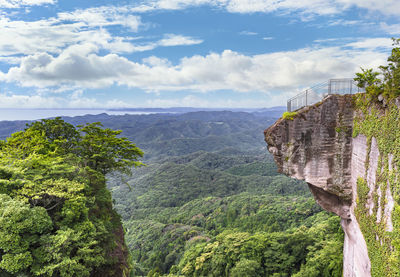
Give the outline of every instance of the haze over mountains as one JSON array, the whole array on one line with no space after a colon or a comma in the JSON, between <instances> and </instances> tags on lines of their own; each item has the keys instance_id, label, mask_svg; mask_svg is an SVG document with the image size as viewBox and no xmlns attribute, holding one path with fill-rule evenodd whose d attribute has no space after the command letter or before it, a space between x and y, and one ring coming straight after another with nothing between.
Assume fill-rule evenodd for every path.
<instances>
[{"instance_id":1,"label":"haze over mountains","mask_svg":"<svg viewBox=\"0 0 400 277\"><path fill-rule=\"evenodd\" d=\"M60 116L68 121L68 117L83 117L88 116L91 122L96 121L96 118L100 119L104 118L104 115L135 115L158 114L181 114L190 112L209 111L223 111L246 112L253 113L258 116L266 115L270 117L279 117L284 112L285 107L281 106L269 108L259 109L244 108L242 109L230 109L226 108L216 109L184 107L168 108L141 108L107 109L27 109L0 109L0 138L3 139L15 131L23 129L30 120L36 120L44 118L52 118ZM82 122L86 122L86 119L82 119ZM77 119L71 120L76 121Z\"/></svg>"}]
</instances>

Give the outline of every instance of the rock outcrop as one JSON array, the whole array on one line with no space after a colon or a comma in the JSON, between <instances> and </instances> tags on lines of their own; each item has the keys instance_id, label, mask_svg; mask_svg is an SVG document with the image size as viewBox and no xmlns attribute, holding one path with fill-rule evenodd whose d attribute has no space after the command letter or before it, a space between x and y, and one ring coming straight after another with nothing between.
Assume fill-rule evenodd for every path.
<instances>
[{"instance_id":1,"label":"rock outcrop","mask_svg":"<svg viewBox=\"0 0 400 277\"><path fill-rule=\"evenodd\" d=\"M366 136L360 135L353 139L352 135L355 110L352 95L330 95L321 102L309 107L305 107L297 112L293 119L280 119L272 126L265 130L265 139L268 144L268 149L273 155L279 171L294 178L306 181L317 202L325 209L340 216L342 227L345 233L344 250L344 276L360 276L364 277L371 276L371 265L368 255L367 246L354 212L357 194L357 177L368 177L373 184L375 176L365 176L367 166L372 173L379 154L371 150L369 154ZM371 167L365 163L372 163Z\"/></svg>"}]
</instances>

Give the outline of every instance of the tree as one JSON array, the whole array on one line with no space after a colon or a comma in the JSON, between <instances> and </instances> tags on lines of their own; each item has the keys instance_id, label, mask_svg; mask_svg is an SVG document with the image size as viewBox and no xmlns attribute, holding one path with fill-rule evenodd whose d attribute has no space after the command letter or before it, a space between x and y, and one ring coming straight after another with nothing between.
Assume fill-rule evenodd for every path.
<instances>
[{"instance_id":1,"label":"tree","mask_svg":"<svg viewBox=\"0 0 400 277\"><path fill-rule=\"evenodd\" d=\"M233 268L231 271L231 276L234 277L252 277L263 276L262 271L263 273L261 266L259 262L252 260L245 259L241 259Z\"/></svg>"},{"instance_id":2,"label":"tree","mask_svg":"<svg viewBox=\"0 0 400 277\"><path fill-rule=\"evenodd\" d=\"M59 117L54 118L56 119L44 119L40 121L36 121L33 123L27 126L29 130L33 130L41 132L49 143L53 144L60 150L64 151L64 153L71 152L73 148L75 148L78 143L80 139L80 135L78 130L71 124L64 121Z\"/></svg>"},{"instance_id":3,"label":"tree","mask_svg":"<svg viewBox=\"0 0 400 277\"><path fill-rule=\"evenodd\" d=\"M378 72L373 71L373 69L367 69L361 68L362 72L360 73L356 73L357 78L356 76L354 79L357 83L357 86L361 88L365 88L371 86L380 84L381 80L377 77L381 74Z\"/></svg>"},{"instance_id":4,"label":"tree","mask_svg":"<svg viewBox=\"0 0 400 277\"><path fill-rule=\"evenodd\" d=\"M126 259L128 255L121 233L122 229L120 219L112 207L111 195L105 185L105 174L115 170L130 173L131 167L141 165L138 159L144 153L127 139L118 137L121 132L102 128L100 123L87 124L78 128L57 118L39 121L27 126L25 130L14 134L5 142L0 144L0 268L12 274L30 274L42 276L115 276L115 270L123 271L129 268ZM115 251L116 258L112 256Z\"/></svg>"},{"instance_id":5,"label":"tree","mask_svg":"<svg viewBox=\"0 0 400 277\"><path fill-rule=\"evenodd\" d=\"M362 72L360 73L356 73L356 77L354 79L357 83L357 87L365 88L367 95L371 98L368 100L376 100L379 95L385 96L387 99L391 99L400 95L400 39L396 39L392 38L393 42L393 48L390 55L387 60L389 65L385 66L380 66L379 68L381 72L376 72L371 69L365 69L361 68Z\"/></svg>"},{"instance_id":6,"label":"tree","mask_svg":"<svg viewBox=\"0 0 400 277\"><path fill-rule=\"evenodd\" d=\"M389 65L385 66L380 66L383 75L384 87L384 92L386 96L391 97L396 97L400 95L400 46L399 48L400 43L400 39L396 39L392 38L393 42L393 48L390 55L387 60Z\"/></svg>"},{"instance_id":7,"label":"tree","mask_svg":"<svg viewBox=\"0 0 400 277\"><path fill-rule=\"evenodd\" d=\"M78 153L81 158L84 165L89 167L104 174L106 174L112 171L120 171L127 174L130 174L132 166L144 165L136 159L143 156L143 152L125 137L118 137L122 131L115 131L108 128L103 130L101 123L97 122L83 126L79 126L79 131L85 135L82 135L78 144L79 149Z\"/></svg>"}]
</instances>

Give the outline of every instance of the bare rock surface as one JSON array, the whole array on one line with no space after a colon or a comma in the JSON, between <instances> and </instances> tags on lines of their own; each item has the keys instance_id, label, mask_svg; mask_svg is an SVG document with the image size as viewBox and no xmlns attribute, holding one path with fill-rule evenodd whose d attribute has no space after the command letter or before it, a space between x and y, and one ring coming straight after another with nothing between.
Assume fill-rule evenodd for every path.
<instances>
[{"instance_id":1,"label":"bare rock surface","mask_svg":"<svg viewBox=\"0 0 400 277\"><path fill-rule=\"evenodd\" d=\"M265 139L278 167L278 171L294 178L306 181L318 204L325 209L336 214L342 218L341 224L345 233L344 250L344 276L358 276L366 277L371 276L370 270L371 266L365 241L354 213L358 177L365 177L365 172L368 153L367 148L367 139L361 135L353 139L352 134L354 108L351 95L330 95L321 102L309 107L299 110L292 120L279 119L274 125L265 130ZM376 146L376 151L370 151L369 161L375 163L380 156ZM368 184L372 186L375 182L375 177L371 171L368 175Z\"/></svg>"}]
</instances>

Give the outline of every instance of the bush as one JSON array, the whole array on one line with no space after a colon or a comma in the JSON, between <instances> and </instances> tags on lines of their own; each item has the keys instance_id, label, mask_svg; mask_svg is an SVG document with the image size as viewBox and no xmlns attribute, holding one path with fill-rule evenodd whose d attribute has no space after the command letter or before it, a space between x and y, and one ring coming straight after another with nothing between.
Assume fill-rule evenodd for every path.
<instances>
[{"instance_id":1,"label":"bush","mask_svg":"<svg viewBox=\"0 0 400 277\"><path fill-rule=\"evenodd\" d=\"M284 112L282 118L286 120L293 120L294 118L298 113L296 112Z\"/></svg>"}]
</instances>

